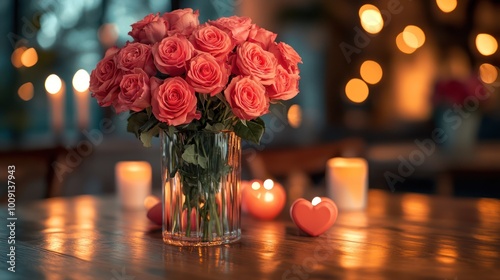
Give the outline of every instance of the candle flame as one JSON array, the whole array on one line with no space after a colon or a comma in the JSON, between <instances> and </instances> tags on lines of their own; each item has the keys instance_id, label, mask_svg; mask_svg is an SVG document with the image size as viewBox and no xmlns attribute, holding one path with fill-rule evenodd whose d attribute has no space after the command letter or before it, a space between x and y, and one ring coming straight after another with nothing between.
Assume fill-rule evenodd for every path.
<instances>
[{"instance_id":1,"label":"candle flame","mask_svg":"<svg viewBox=\"0 0 500 280\"><path fill-rule=\"evenodd\" d=\"M117 175L126 180L151 180L151 176L152 170L151 166L149 162L141 161L124 161L116 163L115 167L115 171Z\"/></svg>"},{"instance_id":2,"label":"candle flame","mask_svg":"<svg viewBox=\"0 0 500 280\"><path fill-rule=\"evenodd\" d=\"M269 179L266 179L263 184L263 185L266 190L270 190L273 189L274 185L274 184L273 180Z\"/></svg>"},{"instance_id":3,"label":"candle flame","mask_svg":"<svg viewBox=\"0 0 500 280\"><path fill-rule=\"evenodd\" d=\"M357 168L355 167L367 168L368 165L365 159L361 158L347 158L335 157L337 158L332 158L328 160L327 165L331 168Z\"/></svg>"},{"instance_id":4,"label":"candle flame","mask_svg":"<svg viewBox=\"0 0 500 280\"><path fill-rule=\"evenodd\" d=\"M62 86L62 82L60 78L56 75L54 74L50 74L45 81L45 87L46 91L50 94L56 94L61 90Z\"/></svg>"},{"instance_id":5,"label":"candle flame","mask_svg":"<svg viewBox=\"0 0 500 280\"><path fill-rule=\"evenodd\" d=\"M274 200L274 195L272 193L266 192L268 193L265 193L264 197L264 201L269 202L270 202Z\"/></svg>"},{"instance_id":6,"label":"candle flame","mask_svg":"<svg viewBox=\"0 0 500 280\"><path fill-rule=\"evenodd\" d=\"M320 197L314 197L311 202L312 205L315 206L317 205L322 201Z\"/></svg>"},{"instance_id":7,"label":"candle flame","mask_svg":"<svg viewBox=\"0 0 500 280\"><path fill-rule=\"evenodd\" d=\"M89 87L90 77L87 71L83 69L81 69L77 71L73 77L72 83L75 90L76 90L80 92L85 92Z\"/></svg>"},{"instance_id":8,"label":"candle flame","mask_svg":"<svg viewBox=\"0 0 500 280\"><path fill-rule=\"evenodd\" d=\"M251 186L251 187L253 190L257 190L260 189L260 183L258 182L253 182Z\"/></svg>"}]
</instances>

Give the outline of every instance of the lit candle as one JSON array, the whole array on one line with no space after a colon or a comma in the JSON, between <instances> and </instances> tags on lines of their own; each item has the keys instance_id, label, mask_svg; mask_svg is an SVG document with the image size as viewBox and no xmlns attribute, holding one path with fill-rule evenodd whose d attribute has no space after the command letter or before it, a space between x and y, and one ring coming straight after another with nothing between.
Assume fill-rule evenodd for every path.
<instances>
[{"instance_id":1,"label":"lit candle","mask_svg":"<svg viewBox=\"0 0 500 280\"><path fill-rule=\"evenodd\" d=\"M75 106L77 114L77 124L79 129L82 130L88 128L90 116L89 115L89 85L90 77L87 71L80 69L74 74L72 82L73 86L73 90L75 98Z\"/></svg>"},{"instance_id":2,"label":"lit candle","mask_svg":"<svg viewBox=\"0 0 500 280\"><path fill-rule=\"evenodd\" d=\"M336 221L338 214L338 210L336 204L331 199L324 197L316 197L310 202L302 198L297 199L290 208L290 216L295 225L304 233L311 236L319 236L331 227Z\"/></svg>"},{"instance_id":3,"label":"lit candle","mask_svg":"<svg viewBox=\"0 0 500 280\"><path fill-rule=\"evenodd\" d=\"M133 209L141 209L147 196L151 194L152 172L151 165L147 162L118 162L115 167L115 176L118 194L121 203L123 207Z\"/></svg>"},{"instance_id":4,"label":"lit candle","mask_svg":"<svg viewBox=\"0 0 500 280\"><path fill-rule=\"evenodd\" d=\"M64 125L65 95L65 85L63 81L55 74L50 74L45 81L45 88L47 92L50 104L49 109L51 113L51 126L53 131L57 136L61 133Z\"/></svg>"},{"instance_id":5,"label":"lit candle","mask_svg":"<svg viewBox=\"0 0 500 280\"><path fill-rule=\"evenodd\" d=\"M337 205L340 210L363 210L366 206L367 200L368 178L368 165L366 160L362 158L332 158L327 163L327 189L328 195Z\"/></svg>"},{"instance_id":6,"label":"lit candle","mask_svg":"<svg viewBox=\"0 0 500 280\"><path fill-rule=\"evenodd\" d=\"M268 220L273 219L280 214L284 207L286 200L286 194L284 188L279 184L270 179L268 179L263 182L259 181L253 181L250 187L246 187L242 193L246 211L256 218Z\"/></svg>"}]
</instances>

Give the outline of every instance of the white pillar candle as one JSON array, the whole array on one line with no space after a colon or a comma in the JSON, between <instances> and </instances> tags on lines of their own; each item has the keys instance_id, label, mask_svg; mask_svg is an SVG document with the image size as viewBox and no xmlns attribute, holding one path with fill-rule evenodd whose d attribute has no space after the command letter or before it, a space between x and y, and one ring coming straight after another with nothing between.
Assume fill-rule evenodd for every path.
<instances>
[{"instance_id":1,"label":"white pillar candle","mask_svg":"<svg viewBox=\"0 0 500 280\"><path fill-rule=\"evenodd\" d=\"M332 158L327 163L326 173L327 179L327 191L328 195L336 204L340 210L361 210L365 208L367 201L368 179L368 165L366 160L362 158Z\"/></svg>"},{"instance_id":2,"label":"white pillar candle","mask_svg":"<svg viewBox=\"0 0 500 280\"><path fill-rule=\"evenodd\" d=\"M152 175L152 170L151 166L148 162L140 161L132 161L128 162L118 162L115 167L115 176L118 195L120 202L124 208L133 209L143 209L145 200L151 193Z\"/></svg>"},{"instance_id":3,"label":"white pillar candle","mask_svg":"<svg viewBox=\"0 0 500 280\"><path fill-rule=\"evenodd\" d=\"M84 70L80 68L75 74L72 81L73 86L73 90L75 98L75 106L77 114L77 126L79 130L87 129L89 125L89 121L90 117L89 112L89 101L90 97L89 88L89 83L90 77L88 73Z\"/></svg>"},{"instance_id":4,"label":"white pillar candle","mask_svg":"<svg viewBox=\"0 0 500 280\"><path fill-rule=\"evenodd\" d=\"M45 86L49 99L49 108L51 115L51 126L53 131L56 136L60 135L63 129L64 125L65 98L65 85L63 81L55 74L50 74L47 78L45 82Z\"/></svg>"}]
</instances>

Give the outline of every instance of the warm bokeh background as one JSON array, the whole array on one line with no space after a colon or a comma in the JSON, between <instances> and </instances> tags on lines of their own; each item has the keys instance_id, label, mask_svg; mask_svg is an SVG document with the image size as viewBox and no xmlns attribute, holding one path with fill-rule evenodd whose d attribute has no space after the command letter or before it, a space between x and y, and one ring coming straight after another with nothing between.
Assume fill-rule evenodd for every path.
<instances>
[{"instance_id":1,"label":"warm bokeh background","mask_svg":"<svg viewBox=\"0 0 500 280\"><path fill-rule=\"evenodd\" d=\"M250 16L256 24L280 34L278 38L292 45L302 55L300 94L266 118L268 129L260 147L245 145L244 178L273 177L293 185L323 187L326 159L336 156L367 158L370 167L369 188L463 196L500 197L500 80L499 76L500 0L438 0L430 1L390 0L357 1L265 0L140 0L8 0L0 2L0 66L1 71L0 86L0 178L6 179L7 165L16 164L18 195L27 199L64 195L107 193L114 191L114 164L124 160L147 160L153 165L155 189L160 190L160 151L157 141L152 149L144 149L134 136L126 132L126 115L117 116L109 109L100 109L87 92L86 78L108 47L122 46L129 38L130 25L150 13L185 7L200 9L200 22L234 14Z\"/></svg>"}]
</instances>

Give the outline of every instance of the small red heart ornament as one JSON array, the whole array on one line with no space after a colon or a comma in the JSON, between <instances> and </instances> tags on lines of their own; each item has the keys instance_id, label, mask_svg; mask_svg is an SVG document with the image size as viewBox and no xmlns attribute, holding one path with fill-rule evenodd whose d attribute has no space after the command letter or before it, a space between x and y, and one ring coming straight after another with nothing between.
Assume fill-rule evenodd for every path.
<instances>
[{"instance_id":1,"label":"small red heart ornament","mask_svg":"<svg viewBox=\"0 0 500 280\"><path fill-rule=\"evenodd\" d=\"M311 236L318 236L322 234L334 224L338 215L338 209L335 203L330 199L325 197L321 197L321 202L315 205L314 205L309 201L302 198L296 200L292 205L290 209L290 216L296 226L301 230Z\"/></svg>"},{"instance_id":2,"label":"small red heart ornament","mask_svg":"<svg viewBox=\"0 0 500 280\"><path fill-rule=\"evenodd\" d=\"M162 213L162 204L163 203L159 202L157 204L150 208L147 212L147 218L152 222L158 225L162 225L162 218L163 220Z\"/></svg>"}]
</instances>

